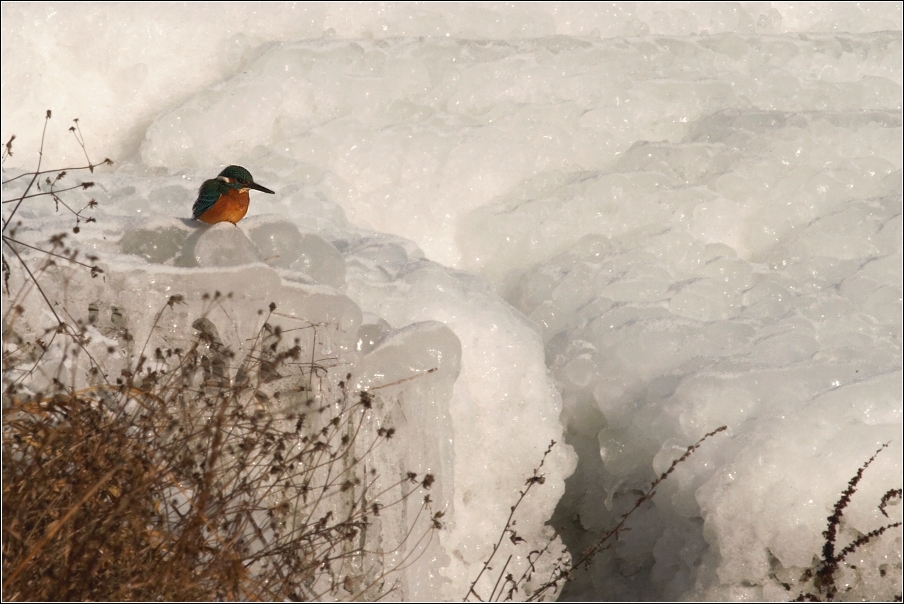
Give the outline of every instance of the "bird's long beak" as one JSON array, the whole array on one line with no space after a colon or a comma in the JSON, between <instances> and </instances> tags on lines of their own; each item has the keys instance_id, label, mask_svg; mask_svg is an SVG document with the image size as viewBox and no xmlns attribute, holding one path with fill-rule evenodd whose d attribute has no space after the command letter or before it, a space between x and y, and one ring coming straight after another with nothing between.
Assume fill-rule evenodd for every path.
<instances>
[{"instance_id":1,"label":"bird's long beak","mask_svg":"<svg viewBox=\"0 0 904 604\"><path fill-rule=\"evenodd\" d=\"M262 186L255 183L250 183L249 188L263 192L271 194L275 194L274 191Z\"/></svg>"}]
</instances>

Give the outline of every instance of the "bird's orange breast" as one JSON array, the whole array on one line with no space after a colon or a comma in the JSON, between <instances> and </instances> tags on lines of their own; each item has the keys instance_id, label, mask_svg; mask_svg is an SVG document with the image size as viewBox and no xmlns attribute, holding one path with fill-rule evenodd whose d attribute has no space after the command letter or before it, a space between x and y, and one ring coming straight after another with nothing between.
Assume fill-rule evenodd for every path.
<instances>
[{"instance_id":1,"label":"bird's orange breast","mask_svg":"<svg viewBox=\"0 0 904 604\"><path fill-rule=\"evenodd\" d=\"M240 220L246 215L249 205L250 198L247 189L231 189L221 196L211 208L199 216L198 219L206 223L211 224L222 222L230 222L234 224Z\"/></svg>"}]
</instances>

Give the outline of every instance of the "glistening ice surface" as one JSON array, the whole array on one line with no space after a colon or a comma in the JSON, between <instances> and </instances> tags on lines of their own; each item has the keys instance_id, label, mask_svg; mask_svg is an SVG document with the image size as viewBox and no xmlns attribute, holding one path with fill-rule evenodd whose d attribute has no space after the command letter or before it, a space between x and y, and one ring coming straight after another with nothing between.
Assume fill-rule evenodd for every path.
<instances>
[{"instance_id":1,"label":"glistening ice surface","mask_svg":"<svg viewBox=\"0 0 904 604\"><path fill-rule=\"evenodd\" d=\"M3 178L34 166L43 111L54 109L44 161L64 167L84 160L65 130L77 116L91 152L118 162L96 175L97 223L83 226L76 242L101 257L106 283L75 275L66 296L75 314L100 299L146 331L167 295L220 289L247 301L220 322L238 335L254 326L256 309L274 298L289 313L337 326L328 352L348 363L362 387L389 382L435 367L440 370L394 393L416 440L404 459L436 472L450 516L436 549L405 577L404 598L460 599L503 525L511 504L551 438L562 442L547 465L547 483L523 505L522 536L539 545L548 535L544 521L565 529L563 540L575 555L614 522L645 486L699 437L722 424L729 426L677 469L613 547L565 589L567 598L784 599L821 553L826 518L848 480L882 443L891 443L866 472L842 524L844 543L887 522L876 507L883 493L902 484L902 11L900 3L502 4L40 6L5 3L3 7L2 136L18 135ZM187 220L199 185L228 164L242 165L277 195L253 194L248 219L207 229ZM845 598L888 599L901 592L901 533L888 534L861 550L844 575ZM27 206L19 236L36 244L72 223L46 202Z\"/></svg>"}]
</instances>

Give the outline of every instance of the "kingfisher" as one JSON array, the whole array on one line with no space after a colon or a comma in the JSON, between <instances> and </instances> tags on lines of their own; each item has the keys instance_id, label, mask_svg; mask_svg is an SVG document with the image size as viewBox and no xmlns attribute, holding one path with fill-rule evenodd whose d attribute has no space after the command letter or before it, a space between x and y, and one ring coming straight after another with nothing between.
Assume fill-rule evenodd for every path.
<instances>
[{"instance_id":1,"label":"kingfisher","mask_svg":"<svg viewBox=\"0 0 904 604\"><path fill-rule=\"evenodd\" d=\"M240 166L230 165L220 172L216 179L206 180L200 187L198 197L193 206L193 218L209 224L228 222L235 224L246 215L250 200L248 191L252 189L274 195L273 191L255 183L249 171Z\"/></svg>"}]
</instances>

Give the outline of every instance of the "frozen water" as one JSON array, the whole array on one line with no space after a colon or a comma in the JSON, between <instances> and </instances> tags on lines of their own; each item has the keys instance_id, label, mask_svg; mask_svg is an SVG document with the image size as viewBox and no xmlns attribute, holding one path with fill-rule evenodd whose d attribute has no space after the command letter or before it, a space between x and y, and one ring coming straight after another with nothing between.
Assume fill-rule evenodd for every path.
<instances>
[{"instance_id":1,"label":"frozen water","mask_svg":"<svg viewBox=\"0 0 904 604\"><path fill-rule=\"evenodd\" d=\"M456 445L453 438L454 428L450 407L455 383L461 368L461 344L455 333L441 322L424 321L384 334L374 349L363 356L357 375L353 376L357 388L365 388L390 400L390 410L385 421L400 432L391 450L386 452L385 466L394 470L393 475L402 475L412 467L441 478L431 491L431 496L451 517L455 518L451 482L441 479L454 476ZM407 599L416 600L428 599L446 591L450 598L449 585L441 580L436 570L449 564L450 539L442 538L429 549L423 557L426 563L415 565L404 573Z\"/></svg>"},{"instance_id":2,"label":"frozen water","mask_svg":"<svg viewBox=\"0 0 904 604\"><path fill-rule=\"evenodd\" d=\"M560 400L543 362L542 343L534 328L494 294L483 280L470 274L451 271L425 259L409 262L403 246L392 242L372 243L356 247L349 255L349 294L366 308L383 316L390 325L404 325L427 320L438 321L448 326L460 339L461 371L449 405L455 445L455 483L463 487L455 489L455 525L441 537L452 556L449 572L456 576L467 576L487 556L493 540L474 539L473 534L491 535L505 524L511 506L549 441L560 439ZM560 483L545 486L519 516L519 536L535 543L544 543L543 514L554 508L564 486ZM546 461L551 475L567 476L573 466L571 454L559 449ZM402 365L409 374L426 369L422 360ZM473 480L478 467L482 480ZM371 356L385 347L380 343ZM442 356L442 348L431 354Z\"/></svg>"},{"instance_id":3,"label":"frozen water","mask_svg":"<svg viewBox=\"0 0 904 604\"><path fill-rule=\"evenodd\" d=\"M255 216L241 223L242 229L246 231L260 254L269 265L290 270L305 275L315 282L341 288L345 283L346 265L339 251L325 239L315 233L302 233L292 222L276 217Z\"/></svg>"},{"instance_id":4,"label":"frozen water","mask_svg":"<svg viewBox=\"0 0 904 604\"><path fill-rule=\"evenodd\" d=\"M198 236L194 242L191 237L186 243L186 247L191 258L195 261L193 265L204 268L209 267L227 267L262 262L261 254L244 233L230 223L218 223L207 228L201 227L197 232Z\"/></svg>"},{"instance_id":5,"label":"frozen water","mask_svg":"<svg viewBox=\"0 0 904 604\"><path fill-rule=\"evenodd\" d=\"M234 310L208 313L220 336L238 351L271 300L288 321L328 324L318 352L350 368L358 385L379 389L393 411L384 419L421 436L386 466L422 465L439 476L436 498L450 511L439 541L404 577L406 598L461 598L529 473L552 438L575 448L559 446L547 464L548 482L525 502L518 535L540 545L550 518L575 554L618 519L645 486L699 437L722 424L729 426L677 468L619 542L567 588L566 597L627 599L781 599L820 554L826 517L846 482L882 442L891 443L868 470L845 516L843 539L849 540L886 522L875 507L885 490L900 487L902 446L902 9L900 3L353 4L164 6L3 4L3 136L18 135L3 176L33 166L43 110L53 108L44 166L82 163L81 149L63 135L65 119L78 116L91 153L116 158L117 166L94 174L98 189L71 193L74 208L94 197L101 205L73 242L102 259L106 282L60 268L74 314L99 309L98 346L114 337L124 321L142 338L170 294L233 293ZM252 195L250 215L237 225L200 226L188 218L198 185L228 164L242 164L277 195ZM901 539L897 533L869 545L845 576L851 598L882 599L900 593ZM16 238L34 246L73 224L49 202L23 206ZM47 313L37 304L16 332L40 329ZM169 327L189 326L204 307L185 308ZM24 184L16 180L3 190L9 199Z\"/></svg>"}]
</instances>

